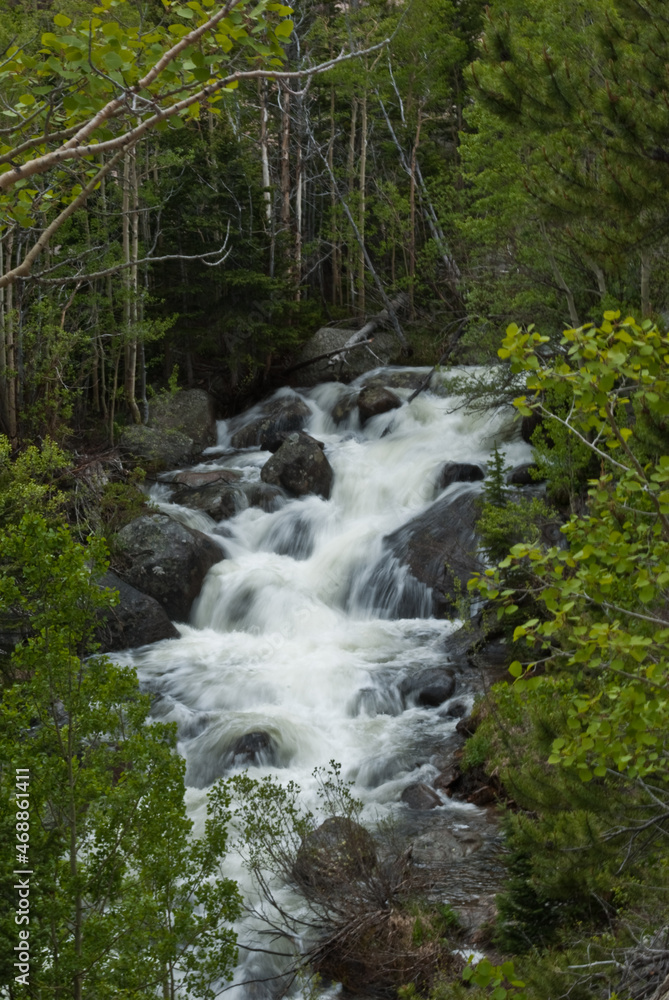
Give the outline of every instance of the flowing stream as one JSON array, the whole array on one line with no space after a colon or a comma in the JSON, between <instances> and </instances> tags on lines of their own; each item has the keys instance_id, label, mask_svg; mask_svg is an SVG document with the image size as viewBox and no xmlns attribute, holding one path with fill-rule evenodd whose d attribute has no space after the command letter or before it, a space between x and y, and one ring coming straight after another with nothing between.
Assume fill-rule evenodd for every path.
<instances>
[{"instance_id":1,"label":"flowing stream","mask_svg":"<svg viewBox=\"0 0 669 1000\"><path fill-rule=\"evenodd\" d=\"M353 388L329 382L303 393L312 413L305 430L323 443L335 474L330 500L310 496L281 503L271 513L251 506L218 525L205 514L169 503L170 487L161 483L152 489L153 500L164 510L187 525L213 534L226 557L210 570L188 624L178 624L181 637L122 655L136 667L142 684L158 695L153 715L178 724L180 752L186 757L187 806L198 830L205 818L207 789L219 776L246 768L256 778L272 773L299 783L306 807L318 809L314 768L335 759L364 805L364 816L372 825L385 816L395 815L425 847L440 851L439 828L460 839L463 857L475 850L485 858L484 810L450 799L429 813L414 812L399 800L406 785L431 781L446 764L457 719L471 704L478 680L461 655L449 651L449 639L462 623L430 617L430 594L421 584L415 591L413 618L398 618L398 594L406 589L408 569L389 557L382 539L428 508L438 497L451 496L454 507L482 484L454 483L443 493L436 484L446 461L485 465L496 442L510 465L528 461L530 448L522 442L508 410L471 416L438 385L400 408L373 418L361 429L356 409L337 426L331 411ZM415 671L448 664L457 673L454 697L439 707L422 707L402 694L402 682ZM218 448L210 449L199 469L241 469L244 481L257 481L269 452L230 449L231 427L220 422ZM271 976L274 959L241 949L235 983ZM444 897L456 901L474 893L478 876L463 868L460 877L444 889ZM272 986L240 986L228 993L236 999L273 996ZM247 734L261 734L253 762L233 750ZM232 852L229 871L252 899L249 877ZM249 917L238 928L241 945L250 942L257 930ZM256 415L251 411L234 421L234 427ZM409 389L393 389L405 401L411 393Z\"/></svg>"}]
</instances>

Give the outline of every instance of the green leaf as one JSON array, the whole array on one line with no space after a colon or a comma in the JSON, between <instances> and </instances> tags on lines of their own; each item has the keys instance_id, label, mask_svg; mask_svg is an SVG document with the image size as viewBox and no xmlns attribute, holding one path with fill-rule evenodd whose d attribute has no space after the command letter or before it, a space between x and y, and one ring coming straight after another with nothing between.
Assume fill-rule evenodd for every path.
<instances>
[{"instance_id":1,"label":"green leaf","mask_svg":"<svg viewBox=\"0 0 669 1000\"><path fill-rule=\"evenodd\" d=\"M275 29L275 33L278 38L288 38L292 34L294 27L294 23L292 19L286 19L278 24Z\"/></svg>"}]
</instances>

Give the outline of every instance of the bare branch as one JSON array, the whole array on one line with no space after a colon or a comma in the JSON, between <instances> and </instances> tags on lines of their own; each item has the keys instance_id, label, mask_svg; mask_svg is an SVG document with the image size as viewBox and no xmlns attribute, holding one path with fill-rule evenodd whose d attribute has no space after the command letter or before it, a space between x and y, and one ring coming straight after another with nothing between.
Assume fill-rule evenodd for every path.
<instances>
[{"instance_id":1,"label":"bare branch","mask_svg":"<svg viewBox=\"0 0 669 1000\"><path fill-rule=\"evenodd\" d=\"M34 262L48 243L51 237L68 218L84 204L99 182L121 159L125 154L125 148L123 148L101 168L82 191L51 223L44 231L32 248L17 267L0 276L0 289L15 282L19 278L28 276Z\"/></svg>"}]
</instances>

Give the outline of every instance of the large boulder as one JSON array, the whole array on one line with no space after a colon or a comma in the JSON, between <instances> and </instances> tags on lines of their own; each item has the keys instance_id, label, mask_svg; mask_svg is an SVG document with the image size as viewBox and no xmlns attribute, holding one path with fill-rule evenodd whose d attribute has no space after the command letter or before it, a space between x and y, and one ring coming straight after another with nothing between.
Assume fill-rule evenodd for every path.
<instances>
[{"instance_id":1,"label":"large boulder","mask_svg":"<svg viewBox=\"0 0 669 1000\"><path fill-rule=\"evenodd\" d=\"M305 837L295 860L293 873L298 884L319 890L342 891L350 883L366 876L375 868L377 859L375 844L371 834L363 827L348 817L329 817L316 829Z\"/></svg>"},{"instance_id":2,"label":"large boulder","mask_svg":"<svg viewBox=\"0 0 669 1000\"><path fill-rule=\"evenodd\" d=\"M145 645L166 639L179 638L179 633L168 617L162 606L153 598L132 587L111 571L104 574L99 581L99 585L119 592L119 604L103 612L95 632L95 641L100 644L100 652L106 653Z\"/></svg>"},{"instance_id":3,"label":"large boulder","mask_svg":"<svg viewBox=\"0 0 669 1000\"><path fill-rule=\"evenodd\" d=\"M195 450L199 452L216 443L217 438L214 405L213 399L203 389L190 389L157 396L151 402L149 412L149 425L163 431L176 431L188 437L193 441Z\"/></svg>"},{"instance_id":4,"label":"large boulder","mask_svg":"<svg viewBox=\"0 0 669 1000\"><path fill-rule=\"evenodd\" d=\"M233 765L238 766L274 763L275 744L271 736L266 732L261 730L247 733L237 739L231 749Z\"/></svg>"},{"instance_id":5,"label":"large boulder","mask_svg":"<svg viewBox=\"0 0 669 1000\"><path fill-rule=\"evenodd\" d=\"M436 791L424 783L416 783L408 786L403 790L400 801L407 805L410 808L414 810L427 811L442 806L443 802Z\"/></svg>"},{"instance_id":6,"label":"large boulder","mask_svg":"<svg viewBox=\"0 0 669 1000\"><path fill-rule=\"evenodd\" d=\"M241 426L232 434L231 443L234 448L248 448L259 447L263 450L274 450L274 445L280 442L280 436L286 432L301 431L312 414L305 401L297 394L279 396L262 405L260 414L249 421L245 422L243 416L239 419Z\"/></svg>"},{"instance_id":7,"label":"large boulder","mask_svg":"<svg viewBox=\"0 0 669 1000\"><path fill-rule=\"evenodd\" d=\"M206 535L201 532L187 528L164 514L142 516L127 525L115 536L120 565L116 567L119 576L126 582L157 600L172 620L187 621L193 601L199 594L204 578L211 566L223 559L222 550Z\"/></svg>"},{"instance_id":8,"label":"large boulder","mask_svg":"<svg viewBox=\"0 0 669 1000\"><path fill-rule=\"evenodd\" d=\"M534 463L526 463L516 466L512 469L507 478L507 482L511 485L518 486L531 486L536 485L544 478L541 474L538 466Z\"/></svg>"},{"instance_id":9,"label":"large boulder","mask_svg":"<svg viewBox=\"0 0 669 1000\"><path fill-rule=\"evenodd\" d=\"M398 606L401 617L412 617L423 613L423 608L415 605L421 594L415 585L416 581L430 590L432 599L432 613L438 617L458 612L457 599L467 593L467 583L473 573L484 569L477 552L475 526L478 513L476 492L460 492L437 499L422 513L384 539L387 552L408 569L410 577L404 584L405 600L400 596Z\"/></svg>"},{"instance_id":10,"label":"large boulder","mask_svg":"<svg viewBox=\"0 0 669 1000\"><path fill-rule=\"evenodd\" d=\"M402 401L394 392L381 386L372 385L364 388L358 398L358 407L361 425L365 424L370 418L402 406Z\"/></svg>"},{"instance_id":11,"label":"large boulder","mask_svg":"<svg viewBox=\"0 0 669 1000\"><path fill-rule=\"evenodd\" d=\"M438 484L439 489L442 490L456 482L473 482L485 479L485 474L480 466L467 463L460 463L448 462L443 467L439 475Z\"/></svg>"},{"instance_id":12,"label":"large boulder","mask_svg":"<svg viewBox=\"0 0 669 1000\"><path fill-rule=\"evenodd\" d=\"M385 331L378 331L373 334L373 347L359 346L347 352L345 360L330 363L330 358L323 358L299 369L294 375L294 385L314 386L324 381L333 380L350 381L378 367L379 363L386 364L398 353L398 342L392 333ZM299 357L300 362L308 361L341 349L351 336L353 331L334 327L323 327L304 345Z\"/></svg>"},{"instance_id":13,"label":"large boulder","mask_svg":"<svg viewBox=\"0 0 669 1000\"><path fill-rule=\"evenodd\" d=\"M435 707L441 705L451 697L455 689L455 676L450 670L440 667L429 667L411 673L402 680L399 686L400 693L410 703L424 707Z\"/></svg>"},{"instance_id":14,"label":"large boulder","mask_svg":"<svg viewBox=\"0 0 669 1000\"><path fill-rule=\"evenodd\" d=\"M316 494L328 499L330 495L334 476L333 470L324 454L322 445L313 438L302 432L291 433L278 450L261 469L261 478L263 482L282 487L296 496Z\"/></svg>"},{"instance_id":15,"label":"large boulder","mask_svg":"<svg viewBox=\"0 0 669 1000\"><path fill-rule=\"evenodd\" d=\"M262 483L252 483L226 482L222 479L197 487L179 486L172 495L172 502L194 509L203 511L217 521L231 518L240 511L251 506L256 506L268 511L276 510L285 498L285 493L280 487Z\"/></svg>"},{"instance_id":16,"label":"large boulder","mask_svg":"<svg viewBox=\"0 0 669 1000\"><path fill-rule=\"evenodd\" d=\"M384 369L378 372L372 373L361 380L363 387L375 386L393 389L400 388L414 391L422 386L430 373L427 369L415 369L398 367Z\"/></svg>"},{"instance_id":17,"label":"large boulder","mask_svg":"<svg viewBox=\"0 0 669 1000\"><path fill-rule=\"evenodd\" d=\"M244 474L239 470L218 468L201 470L189 469L161 475L160 480L168 483L177 487L189 487L194 489L216 483L229 484L239 481Z\"/></svg>"},{"instance_id":18,"label":"large boulder","mask_svg":"<svg viewBox=\"0 0 669 1000\"><path fill-rule=\"evenodd\" d=\"M144 425L130 425L123 429L119 442L121 452L157 467L164 468L187 464L195 460L198 450L192 438L176 430L165 430Z\"/></svg>"}]
</instances>

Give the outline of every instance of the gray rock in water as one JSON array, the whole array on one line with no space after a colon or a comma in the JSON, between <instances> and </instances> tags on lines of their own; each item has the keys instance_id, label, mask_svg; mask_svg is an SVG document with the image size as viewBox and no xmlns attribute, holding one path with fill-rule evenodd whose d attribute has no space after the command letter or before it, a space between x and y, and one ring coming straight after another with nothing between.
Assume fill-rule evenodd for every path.
<instances>
[{"instance_id":1,"label":"gray rock in water","mask_svg":"<svg viewBox=\"0 0 669 1000\"><path fill-rule=\"evenodd\" d=\"M173 473L163 474L160 478L162 482L167 482L174 486L182 486L189 487L194 489L216 483L229 484L239 481L243 475L242 471L231 469L223 469L201 470L189 469Z\"/></svg>"},{"instance_id":2,"label":"gray rock in water","mask_svg":"<svg viewBox=\"0 0 669 1000\"><path fill-rule=\"evenodd\" d=\"M480 466L466 463L455 463L449 462L444 465L441 471L438 482L438 486L442 490L456 482L473 482L482 480L486 477Z\"/></svg>"},{"instance_id":3,"label":"gray rock in water","mask_svg":"<svg viewBox=\"0 0 669 1000\"><path fill-rule=\"evenodd\" d=\"M160 395L151 400L148 425L163 431L176 431L192 439L195 449L199 453L205 448L215 444L217 439L214 403L208 393L201 389L181 390L173 394Z\"/></svg>"},{"instance_id":4,"label":"gray rock in water","mask_svg":"<svg viewBox=\"0 0 669 1000\"><path fill-rule=\"evenodd\" d=\"M101 620L95 631L95 641L100 644L100 652L104 653L142 646L166 639L179 638L179 633L158 601L123 581L114 572L107 572L99 580L99 586L117 591L119 595L119 604L101 613Z\"/></svg>"},{"instance_id":5,"label":"gray rock in water","mask_svg":"<svg viewBox=\"0 0 669 1000\"><path fill-rule=\"evenodd\" d=\"M358 399L358 394L349 391L339 399L333 408L331 415L334 422L338 425L347 420L357 407Z\"/></svg>"},{"instance_id":6,"label":"gray rock in water","mask_svg":"<svg viewBox=\"0 0 669 1000\"><path fill-rule=\"evenodd\" d=\"M366 829L351 819L344 817L330 817L305 838L298 852L293 871L295 879L300 884L327 891L340 889L371 872L377 864L375 841Z\"/></svg>"},{"instance_id":7,"label":"gray rock in water","mask_svg":"<svg viewBox=\"0 0 669 1000\"><path fill-rule=\"evenodd\" d=\"M416 783L406 787L402 793L400 801L408 805L411 809L424 811L433 809L442 805L443 803L437 792L429 786L423 783Z\"/></svg>"},{"instance_id":8,"label":"gray rock in water","mask_svg":"<svg viewBox=\"0 0 669 1000\"><path fill-rule=\"evenodd\" d=\"M363 389L358 398L358 407L362 426L373 417L397 408L401 407L402 401L397 395L390 390L378 385L371 385Z\"/></svg>"},{"instance_id":9,"label":"gray rock in water","mask_svg":"<svg viewBox=\"0 0 669 1000\"><path fill-rule=\"evenodd\" d=\"M245 734L237 739L233 745L231 750L234 765L255 764L268 764L273 763L274 752L275 748L274 743L270 735L262 730Z\"/></svg>"},{"instance_id":10,"label":"gray rock in water","mask_svg":"<svg viewBox=\"0 0 669 1000\"><path fill-rule=\"evenodd\" d=\"M386 331L377 331L373 336L373 343L370 350L367 346L360 346L347 352L345 361L329 364L327 358L316 362L295 372L294 377L296 386L314 386L324 381L331 380L351 381L359 376L376 368L381 364L387 364L399 351L399 344L394 334ZM323 327L303 346L298 361L306 361L342 348L351 336L353 331L334 327Z\"/></svg>"},{"instance_id":11,"label":"gray rock in water","mask_svg":"<svg viewBox=\"0 0 669 1000\"><path fill-rule=\"evenodd\" d=\"M422 513L384 539L387 549L402 564L407 566L412 578L430 589L432 593L433 613L439 617L457 610L457 599L467 593L467 583L473 573L485 568L478 558L475 525L478 512L476 502L477 492L464 492L464 486L463 491L440 498ZM412 617L423 612L415 607L417 595L409 579L405 585L406 600L403 605L401 598L399 613L403 617Z\"/></svg>"},{"instance_id":12,"label":"gray rock in water","mask_svg":"<svg viewBox=\"0 0 669 1000\"><path fill-rule=\"evenodd\" d=\"M322 445L313 438L301 432L296 432L289 435L279 449L263 467L261 471L261 478L263 482L282 487L297 496L316 494L328 499L330 495L334 476L333 471L323 451Z\"/></svg>"},{"instance_id":13,"label":"gray rock in water","mask_svg":"<svg viewBox=\"0 0 669 1000\"><path fill-rule=\"evenodd\" d=\"M157 600L172 620L187 621L193 601L199 594L204 578L211 566L223 559L222 551L207 535L182 525L165 515L158 514L140 517L124 527L116 536L117 544L124 567L117 569L118 575L132 586Z\"/></svg>"},{"instance_id":14,"label":"gray rock in water","mask_svg":"<svg viewBox=\"0 0 669 1000\"><path fill-rule=\"evenodd\" d=\"M534 472L538 473L538 466L533 463L526 463L514 467L508 476L507 482L511 485L522 486L531 485L535 485L540 482L542 477L533 475Z\"/></svg>"},{"instance_id":15,"label":"gray rock in water","mask_svg":"<svg viewBox=\"0 0 669 1000\"><path fill-rule=\"evenodd\" d=\"M282 432L302 431L312 412L303 399L297 395L292 396L281 396L264 404L261 415L244 424L241 416L242 424L231 437L231 443L234 448L246 448L259 447L264 450L272 450L275 445L280 446Z\"/></svg>"},{"instance_id":16,"label":"gray rock in water","mask_svg":"<svg viewBox=\"0 0 669 1000\"><path fill-rule=\"evenodd\" d=\"M429 374L427 370L422 371L413 369L399 368L388 368L362 379L363 386L367 387L372 386L383 387L392 389L399 388L413 390L420 388Z\"/></svg>"},{"instance_id":17,"label":"gray rock in water","mask_svg":"<svg viewBox=\"0 0 669 1000\"><path fill-rule=\"evenodd\" d=\"M172 495L172 501L181 505L205 512L215 520L219 521L234 517L239 511L255 505L267 511L276 510L286 498L285 492L279 487L263 483L243 483L232 480L228 482L224 479L218 480L198 487L182 486L177 488Z\"/></svg>"},{"instance_id":18,"label":"gray rock in water","mask_svg":"<svg viewBox=\"0 0 669 1000\"><path fill-rule=\"evenodd\" d=\"M451 697L455 689L455 677L448 669L437 667L421 669L407 676L400 684L400 693L415 704L425 707L436 707L442 704Z\"/></svg>"},{"instance_id":19,"label":"gray rock in water","mask_svg":"<svg viewBox=\"0 0 669 1000\"><path fill-rule=\"evenodd\" d=\"M162 468L178 466L190 463L197 457L198 449L192 438L176 430L168 430L142 425L130 425L123 429L119 442L120 451L135 458Z\"/></svg>"}]
</instances>

